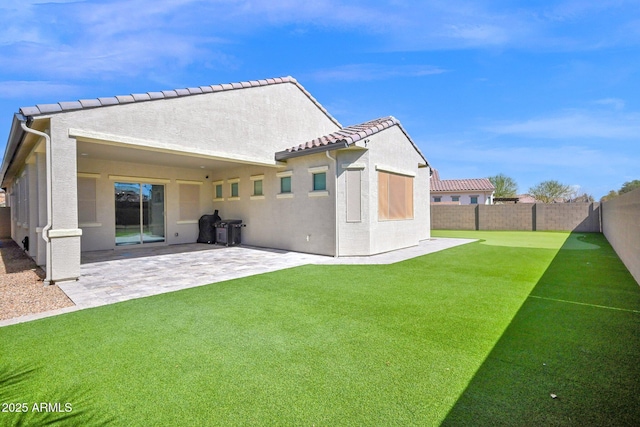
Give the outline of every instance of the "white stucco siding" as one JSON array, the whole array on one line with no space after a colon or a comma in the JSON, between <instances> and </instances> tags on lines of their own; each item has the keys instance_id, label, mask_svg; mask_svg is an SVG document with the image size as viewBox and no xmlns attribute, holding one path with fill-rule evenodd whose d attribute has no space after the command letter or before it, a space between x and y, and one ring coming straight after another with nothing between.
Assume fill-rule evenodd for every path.
<instances>
[{"instance_id":1,"label":"white stucco siding","mask_svg":"<svg viewBox=\"0 0 640 427\"><path fill-rule=\"evenodd\" d=\"M212 204L223 219L241 219L246 226L242 231L242 243L248 245L327 255L335 255L335 170L333 164L324 153L289 159L284 167L277 169L248 166L239 167L213 174L213 181L222 180L224 201L217 201ZM326 167L326 194L312 194L313 177L309 169ZM280 179L278 172L291 172L291 195L280 196ZM263 197L252 197L253 183L250 176L263 175ZM230 180L238 179L239 196L238 200L230 200Z\"/></svg>"},{"instance_id":2,"label":"white stucco siding","mask_svg":"<svg viewBox=\"0 0 640 427\"><path fill-rule=\"evenodd\" d=\"M375 183L370 182L370 173L369 150L340 150L338 154L338 180L339 184L338 205L339 243L339 256L354 256L367 255L371 253L371 236L370 224L372 220L372 216L378 212L372 212L370 206L370 194ZM351 199L347 186L347 176L351 172L360 172L361 214L360 222L347 220L347 206Z\"/></svg>"},{"instance_id":3,"label":"white stucco siding","mask_svg":"<svg viewBox=\"0 0 640 427\"><path fill-rule=\"evenodd\" d=\"M50 119L51 180L52 184L51 193L51 228L49 232L51 256L51 281L75 280L80 276L80 264L81 230L78 229L77 192L76 140L68 136L68 132L63 120L58 116Z\"/></svg>"},{"instance_id":4,"label":"white stucco siding","mask_svg":"<svg viewBox=\"0 0 640 427\"><path fill-rule=\"evenodd\" d=\"M381 253L405 247L416 246L420 241L430 238L429 181L429 167L419 168L419 164L423 164L424 160L415 149L399 127L395 126L369 137L369 161L368 174L369 180L372 184L368 204L370 212L370 242L371 254ZM397 220L383 220L378 217L378 169L413 176L413 203L414 215L413 219Z\"/></svg>"},{"instance_id":5,"label":"white stucco siding","mask_svg":"<svg viewBox=\"0 0 640 427\"><path fill-rule=\"evenodd\" d=\"M275 85L165 99L66 112L53 116L58 120L60 129L86 135L93 135L96 140L122 137L126 142L148 144L151 148L194 151L207 155L243 159L270 164L274 164L274 153L337 130L338 126L293 83Z\"/></svg>"}]
</instances>

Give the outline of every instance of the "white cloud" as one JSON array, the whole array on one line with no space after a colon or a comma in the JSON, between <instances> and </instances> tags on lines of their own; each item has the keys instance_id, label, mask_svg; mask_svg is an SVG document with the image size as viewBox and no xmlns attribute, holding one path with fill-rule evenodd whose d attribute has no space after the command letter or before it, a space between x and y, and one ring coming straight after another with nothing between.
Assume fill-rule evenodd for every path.
<instances>
[{"instance_id":1,"label":"white cloud","mask_svg":"<svg viewBox=\"0 0 640 427\"><path fill-rule=\"evenodd\" d=\"M594 104L601 105L607 107L611 107L616 110L622 110L624 109L626 104L624 100L617 98L604 98L606 99L602 99L594 101Z\"/></svg>"},{"instance_id":2,"label":"white cloud","mask_svg":"<svg viewBox=\"0 0 640 427\"><path fill-rule=\"evenodd\" d=\"M42 94L67 97L79 91L78 87L74 85L44 81L0 81L0 98L5 99L22 99L42 96Z\"/></svg>"},{"instance_id":3,"label":"white cloud","mask_svg":"<svg viewBox=\"0 0 640 427\"><path fill-rule=\"evenodd\" d=\"M152 72L158 68L181 69L196 61L222 64L236 62L232 46L267 29L286 27L288 34L307 34L312 31L328 31L349 34L357 33L366 36L369 50L399 51L493 47L566 47L593 46L595 42L619 36L620 28L636 19L631 12L627 18L614 4L603 3L597 8L583 8L578 1L563 2L553 10L537 7L495 5L485 1L427 1L419 3L397 0L319 0L308 2L292 0L128 0L82 1L60 0L11 0L0 5L5 25L0 26L0 68L9 73L34 76L40 80L65 76L84 78L102 77L111 73L127 76ZM394 76L426 75L441 72L438 68L422 67L379 70L368 64L325 70L325 78L346 80L360 78L372 80ZM558 21L592 19L605 9L619 12L599 27L597 37L590 32L565 33Z\"/></svg>"},{"instance_id":4,"label":"white cloud","mask_svg":"<svg viewBox=\"0 0 640 427\"><path fill-rule=\"evenodd\" d=\"M326 81L367 81L401 77L419 77L436 74L440 74L446 72L446 70L436 67L428 65L392 65L370 64L350 64L316 71L307 77L311 80Z\"/></svg>"},{"instance_id":5,"label":"white cloud","mask_svg":"<svg viewBox=\"0 0 640 427\"><path fill-rule=\"evenodd\" d=\"M568 111L555 115L529 119L521 121L492 124L483 128L483 130L500 135L510 135L531 138L550 138L554 139L573 138L622 139L637 139L640 134L640 113L613 114L602 112L578 111Z\"/></svg>"}]
</instances>

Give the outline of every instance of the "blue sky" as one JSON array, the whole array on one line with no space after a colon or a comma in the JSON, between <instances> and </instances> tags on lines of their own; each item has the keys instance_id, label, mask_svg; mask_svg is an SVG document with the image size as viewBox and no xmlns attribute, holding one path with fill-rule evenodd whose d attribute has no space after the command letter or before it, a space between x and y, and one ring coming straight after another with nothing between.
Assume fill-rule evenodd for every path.
<instances>
[{"instance_id":1,"label":"blue sky","mask_svg":"<svg viewBox=\"0 0 640 427\"><path fill-rule=\"evenodd\" d=\"M557 1L431 1L235 0L4 0L0 5L0 146L3 153L13 114L22 106L292 75L345 126L389 115L397 117L443 179L483 177L503 173L515 179L522 194L541 181L555 179L600 198L611 189L617 189L626 181L640 178L640 1L575 0Z\"/></svg>"}]
</instances>

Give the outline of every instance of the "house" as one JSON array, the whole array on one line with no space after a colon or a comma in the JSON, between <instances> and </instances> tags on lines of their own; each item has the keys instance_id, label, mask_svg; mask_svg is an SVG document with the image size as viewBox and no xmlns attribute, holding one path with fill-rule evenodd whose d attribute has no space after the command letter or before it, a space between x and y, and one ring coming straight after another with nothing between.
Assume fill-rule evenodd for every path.
<instances>
[{"instance_id":1,"label":"house","mask_svg":"<svg viewBox=\"0 0 640 427\"><path fill-rule=\"evenodd\" d=\"M22 108L14 117L0 173L1 187L6 189L12 212L12 238L19 243L28 236L28 254L46 268L46 283L79 278L81 252L137 246L183 244L197 241L199 216L218 210L223 218L243 220L242 242L247 245L334 256L365 256L407 247L429 238L429 163L398 120L389 116L346 128L342 125L292 77L280 78L48 104Z\"/></svg>"},{"instance_id":2,"label":"house","mask_svg":"<svg viewBox=\"0 0 640 427\"><path fill-rule=\"evenodd\" d=\"M493 204L493 195L495 188L488 178L441 180L437 170L433 169L432 175L430 180L431 198L431 203L452 204L460 205L479 204Z\"/></svg>"}]
</instances>

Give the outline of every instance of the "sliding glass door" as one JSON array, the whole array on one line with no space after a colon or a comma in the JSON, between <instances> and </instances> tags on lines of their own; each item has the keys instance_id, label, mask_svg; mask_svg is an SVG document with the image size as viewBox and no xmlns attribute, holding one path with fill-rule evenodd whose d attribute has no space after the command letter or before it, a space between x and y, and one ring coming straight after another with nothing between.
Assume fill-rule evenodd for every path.
<instances>
[{"instance_id":1,"label":"sliding glass door","mask_svg":"<svg viewBox=\"0 0 640 427\"><path fill-rule=\"evenodd\" d=\"M163 185L132 183L124 183L116 182L115 187L115 223L116 228L115 239L116 245L132 245L146 243L165 242L165 229L164 212L165 206Z\"/></svg>"}]
</instances>

